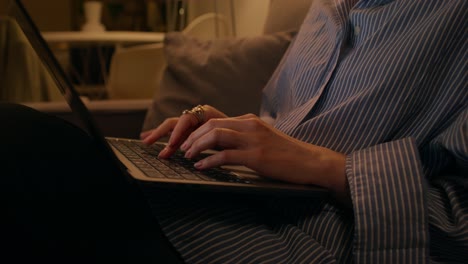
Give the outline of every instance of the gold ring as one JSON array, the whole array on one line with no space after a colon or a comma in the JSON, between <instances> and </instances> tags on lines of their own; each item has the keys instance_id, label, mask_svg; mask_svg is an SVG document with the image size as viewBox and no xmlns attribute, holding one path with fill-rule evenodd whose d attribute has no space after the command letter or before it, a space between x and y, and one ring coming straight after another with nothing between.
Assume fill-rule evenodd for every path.
<instances>
[{"instance_id":1,"label":"gold ring","mask_svg":"<svg viewBox=\"0 0 468 264\"><path fill-rule=\"evenodd\" d=\"M205 121L205 112L202 106L200 105L198 105L189 110L184 110L181 115L190 114L194 115L197 119L199 125Z\"/></svg>"}]
</instances>

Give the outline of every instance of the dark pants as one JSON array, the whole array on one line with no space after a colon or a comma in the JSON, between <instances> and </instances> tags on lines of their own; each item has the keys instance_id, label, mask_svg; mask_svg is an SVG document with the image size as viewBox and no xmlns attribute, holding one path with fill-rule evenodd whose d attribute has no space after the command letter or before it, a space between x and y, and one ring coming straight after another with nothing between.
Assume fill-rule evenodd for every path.
<instances>
[{"instance_id":1,"label":"dark pants","mask_svg":"<svg viewBox=\"0 0 468 264\"><path fill-rule=\"evenodd\" d=\"M21 263L32 260L37 263L123 263L182 263L179 256L161 232L159 226L135 184L120 173L104 155L98 151L89 136L69 123L22 106L0 103L0 160L1 230L0 263Z\"/></svg>"}]
</instances>

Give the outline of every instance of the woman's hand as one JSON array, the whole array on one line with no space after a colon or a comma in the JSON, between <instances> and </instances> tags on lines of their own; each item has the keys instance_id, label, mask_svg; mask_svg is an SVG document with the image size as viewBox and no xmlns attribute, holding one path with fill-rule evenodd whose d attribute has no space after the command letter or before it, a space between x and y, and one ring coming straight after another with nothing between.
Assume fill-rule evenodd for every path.
<instances>
[{"instance_id":1,"label":"woman's hand","mask_svg":"<svg viewBox=\"0 0 468 264\"><path fill-rule=\"evenodd\" d=\"M347 182L345 174L345 156L334 151L297 140L277 130L254 115L250 114L234 118L211 118L197 129L183 135L189 135L181 147L187 158L193 158L203 151L221 146L222 150L196 163L196 168L205 169L222 165L243 165L255 171L264 176L284 181L301 184L312 184L324 187L333 191L341 197L347 196Z\"/></svg>"},{"instance_id":2,"label":"woman's hand","mask_svg":"<svg viewBox=\"0 0 468 264\"><path fill-rule=\"evenodd\" d=\"M266 177L293 183L304 184L312 184L324 187L334 192L343 202L348 203L348 197L347 182L345 174L345 156L340 153L297 140L281 132L264 122L256 116L251 114L233 118L228 118L225 114L210 106L203 106L204 113L202 122L193 114L184 114L177 118L170 118L166 120L156 129L142 133L141 137L144 143L152 144L160 138L170 134L170 138L167 147L158 155L163 158L169 158L179 147L184 151L187 158L193 158L205 150L221 147L222 150L194 164L200 170L223 165L243 165Z\"/></svg>"},{"instance_id":3,"label":"woman's hand","mask_svg":"<svg viewBox=\"0 0 468 264\"><path fill-rule=\"evenodd\" d=\"M208 105L202 106L204 114L204 120L198 120L196 116L192 114L183 114L179 117L166 119L163 123L156 128L152 130L141 133L140 137L145 144L150 145L154 143L159 139L166 136L170 136L167 147L158 155L162 158L168 158L174 153L190 134L202 124L212 118L226 118L226 115L218 110Z\"/></svg>"}]
</instances>

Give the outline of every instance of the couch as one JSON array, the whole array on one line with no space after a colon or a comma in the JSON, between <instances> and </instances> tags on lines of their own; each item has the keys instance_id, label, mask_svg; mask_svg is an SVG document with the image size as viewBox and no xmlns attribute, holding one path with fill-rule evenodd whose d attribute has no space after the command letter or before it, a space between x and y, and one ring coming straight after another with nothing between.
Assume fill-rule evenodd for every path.
<instances>
[{"instance_id":1,"label":"couch","mask_svg":"<svg viewBox=\"0 0 468 264\"><path fill-rule=\"evenodd\" d=\"M140 66L145 68L139 74L138 80L146 78L151 80L151 88L154 92L154 97L146 99L133 98L129 99L121 95L111 96L109 100L85 102L105 136L133 138L138 138L140 132L154 127L167 117L180 114L182 110L198 104L211 104L230 115L236 115L249 112L257 112L260 104L261 90L268 80L307 13L311 0L271 0L270 7L264 27L265 35L240 39L201 40L178 33L170 33L166 38L163 49L166 62L163 69L156 68L150 72L147 67L152 63L132 63L136 72ZM80 122L74 117L67 105L63 102L25 103L31 107L67 120L80 127ZM143 58L150 60L154 59L151 54L157 54L161 51L155 52L154 48L161 49L161 46L138 48L139 61ZM111 65L110 75L114 71L115 65ZM121 84L118 81L113 83L117 86ZM111 64L116 64L116 56ZM121 76L117 78L109 77L117 81Z\"/></svg>"}]
</instances>

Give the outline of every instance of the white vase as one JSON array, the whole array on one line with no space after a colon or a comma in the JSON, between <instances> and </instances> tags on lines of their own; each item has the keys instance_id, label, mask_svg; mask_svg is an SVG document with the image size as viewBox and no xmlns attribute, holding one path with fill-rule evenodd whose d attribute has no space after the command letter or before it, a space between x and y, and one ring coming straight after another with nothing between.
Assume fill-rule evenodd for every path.
<instances>
[{"instance_id":1,"label":"white vase","mask_svg":"<svg viewBox=\"0 0 468 264\"><path fill-rule=\"evenodd\" d=\"M82 31L87 31L100 32L105 31L105 27L104 26L101 22L102 6L102 2L98 1L85 1L84 4L85 23L82 27Z\"/></svg>"}]
</instances>

